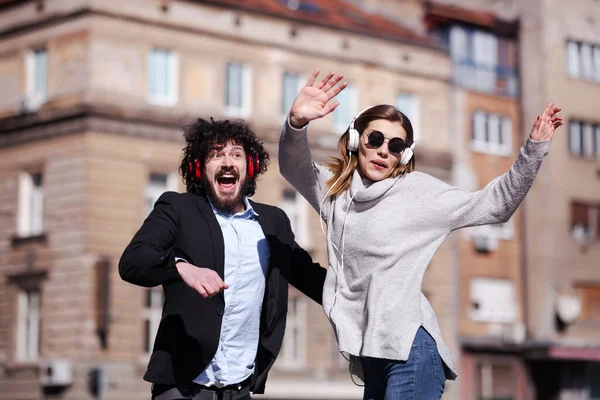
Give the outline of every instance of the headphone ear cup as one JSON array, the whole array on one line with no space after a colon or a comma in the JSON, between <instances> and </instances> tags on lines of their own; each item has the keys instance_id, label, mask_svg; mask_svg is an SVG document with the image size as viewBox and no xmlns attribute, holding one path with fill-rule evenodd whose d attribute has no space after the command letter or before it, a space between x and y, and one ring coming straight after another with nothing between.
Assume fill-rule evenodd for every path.
<instances>
[{"instance_id":1,"label":"headphone ear cup","mask_svg":"<svg viewBox=\"0 0 600 400\"><path fill-rule=\"evenodd\" d=\"M403 165L407 165L410 161L413 155L413 150L415 145L413 141L413 144L409 147L408 147L403 151L402 156L400 162Z\"/></svg>"},{"instance_id":2,"label":"headphone ear cup","mask_svg":"<svg viewBox=\"0 0 600 400\"><path fill-rule=\"evenodd\" d=\"M347 149L352 152L358 150L359 142L360 135L356 129L352 128L351 127L348 131Z\"/></svg>"},{"instance_id":3,"label":"headphone ear cup","mask_svg":"<svg viewBox=\"0 0 600 400\"><path fill-rule=\"evenodd\" d=\"M248 155L247 160L247 176L251 179L252 179L258 174L260 166L258 157L253 157L252 155Z\"/></svg>"},{"instance_id":4,"label":"headphone ear cup","mask_svg":"<svg viewBox=\"0 0 600 400\"><path fill-rule=\"evenodd\" d=\"M194 175L196 181L199 181L201 177L201 166L199 160L196 158L194 161L195 166Z\"/></svg>"}]
</instances>

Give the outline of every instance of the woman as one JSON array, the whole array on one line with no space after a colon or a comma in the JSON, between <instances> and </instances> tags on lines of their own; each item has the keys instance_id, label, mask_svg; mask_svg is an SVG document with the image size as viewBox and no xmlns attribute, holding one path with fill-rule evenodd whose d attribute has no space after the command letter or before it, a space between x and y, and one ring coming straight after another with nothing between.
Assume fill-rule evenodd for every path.
<instances>
[{"instance_id":1,"label":"woman","mask_svg":"<svg viewBox=\"0 0 600 400\"><path fill-rule=\"evenodd\" d=\"M280 138L279 158L281 173L310 203L326 222L329 265L323 293L323 308L335 331L340 351L360 359L365 383L364 399L439 399L443 393L446 378L455 379L449 349L443 341L432 308L421 292L423 275L434 254L450 232L463 227L506 222L524 198L548 150L555 130L563 124L557 109L550 102L534 125L529 138L510 171L489 183L484 189L474 192L451 186L422 172L413 172L415 167L413 130L408 118L393 106L379 105L366 109L351 121L349 128L339 140L340 157L325 168L312 162L307 137L307 124L332 112L340 103L331 101L347 84L337 85L343 76L330 73L316 87L317 69L295 99Z\"/></svg>"}]
</instances>

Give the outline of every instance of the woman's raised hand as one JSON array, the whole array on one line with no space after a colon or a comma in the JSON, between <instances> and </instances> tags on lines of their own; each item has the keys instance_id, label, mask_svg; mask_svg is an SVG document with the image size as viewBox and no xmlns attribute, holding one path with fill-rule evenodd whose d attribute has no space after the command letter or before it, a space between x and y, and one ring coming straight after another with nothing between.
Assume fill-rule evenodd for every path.
<instances>
[{"instance_id":1,"label":"woman's raised hand","mask_svg":"<svg viewBox=\"0 0 600 400\"><path fill-rule=\"evenodd\" d=\"M348 85L345 81L338 86L337 84L343 77L342 73L335 76L334 71L328 74L315 86L313 86L320 72L317 68L312 74L305 85L297 96L292 105L290 113L290 122L293 127L299 128L311 121L325 116L333 111L339 104L339 102L329 102Z\"/></svg>"},{"instance_id":2,"label":"woman's raised hand","mask_svg":"<svg viewBox=\"0 0 600 400\"><path fill-rule=\"evenodd\" d=\"M540 116L538 116L530 134L530 139L534 141L545 141L552 140L555 132L558 128L564 124L562 117L558 114L562 109L554 107L554 103L550 101L546 106L544 110Z\"/></svg>"}]
</instances>

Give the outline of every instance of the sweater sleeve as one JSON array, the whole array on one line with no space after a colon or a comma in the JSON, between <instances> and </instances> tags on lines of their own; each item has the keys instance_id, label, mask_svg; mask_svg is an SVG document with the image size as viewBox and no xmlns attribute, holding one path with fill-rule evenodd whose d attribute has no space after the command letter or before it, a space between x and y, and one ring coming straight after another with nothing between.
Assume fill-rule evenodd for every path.
<instances>
[{"instance_id":1,"label":"sweater sleeve","mask_svg":"<svg viewBox=\"0 0 600 400\"><path fill-rule=\"evenodd\" d=\"M449 218L450 230L454 230L465 227L488 224L502 223L508 221L525 197L533 183L543 159L548 153L551 141L535 142L529 139L520 150L519 155L510 170L501 176L494 179L482 189L474 192L461 188L448 186L439 198L442 207L447 209Z\"/></svg>"},{"instance_id":2,"label":"sweater sleeve","mask_svg":"<svg viewBox=\"0 0 600 400\"><path fill-rule=\"evenodd\" d=\"M307 136L307 125L300 129L296 129L290 125L288 116L284 125L280 136L279 147L279 167L282 175L311 205L319 213L322 201L327 191L327 181L332 175L328 169L313 162ZM327 213L328 204L323 204L322 216L324 219Z\"/></svg>"}]
</instances>

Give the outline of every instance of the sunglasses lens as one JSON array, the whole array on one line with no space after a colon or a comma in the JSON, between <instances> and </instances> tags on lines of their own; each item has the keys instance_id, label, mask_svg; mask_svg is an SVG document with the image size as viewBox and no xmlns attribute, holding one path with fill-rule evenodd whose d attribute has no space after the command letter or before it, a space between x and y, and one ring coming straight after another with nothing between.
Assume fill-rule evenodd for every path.
<instances>
[{"instance_id":1,"label":"sunglasses lens","mask_svg":"<svg viewBox=\"0 0 600 400\"><path fill-rule=\"evenodd\" d=\"M375 147L379 147L383 144L384 140L384 134L378 131L372 131L368 136L368 141L370 145Z\"/></svg>"},{"instance_id":2,"label":"sunglasses lens","mask_svg":"<svg viewBox=\"0 0 600 400\"><path fill-rule=\"evenodd\" d=\"M405 142L400 138L394 138L389 141L388 146L389 150L394 153L399 153L403 151L406 147Z\"/></svg>"}]
</instances>

